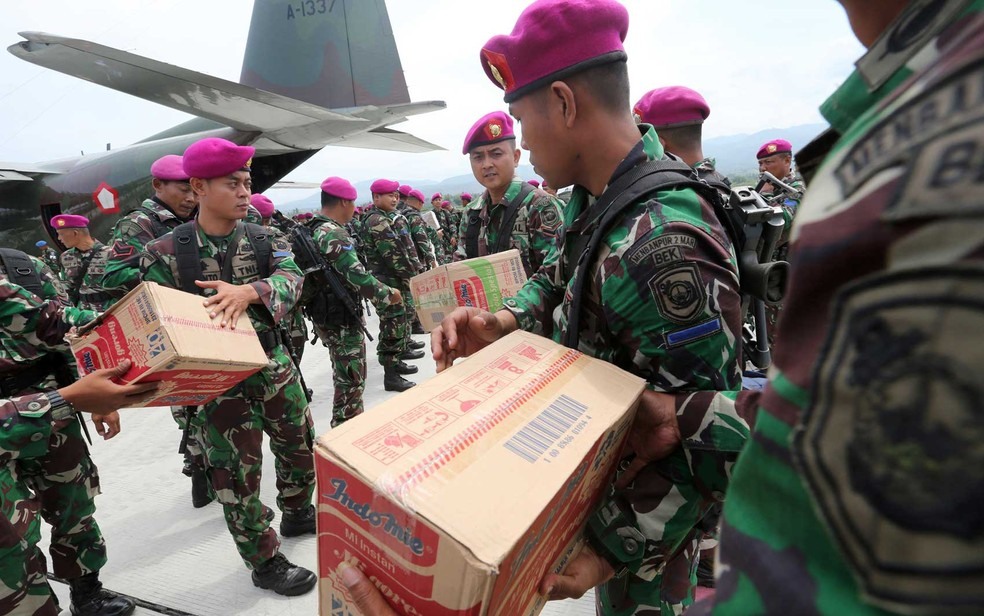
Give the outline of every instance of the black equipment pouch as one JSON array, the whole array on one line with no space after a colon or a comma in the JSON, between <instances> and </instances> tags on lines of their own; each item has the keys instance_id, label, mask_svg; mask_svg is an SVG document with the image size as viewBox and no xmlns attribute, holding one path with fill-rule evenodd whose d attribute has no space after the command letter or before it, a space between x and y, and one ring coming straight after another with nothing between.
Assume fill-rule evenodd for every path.
<instances>
[{"instance_id":1,"label":"black equipment pouch","mask_svg":"<svg viewBox=\"0 0 984 616\"><path fill-rule=\"evenodd\" d=\"M500 234L497 239L495 246L490 247L489 254L499 253L507 249L509 240L512 234L512 230L521 208L527 196L534 190L532 186L523 182L519 192L516 197L512 199L506 207ZM478 242L481 223L480 213L481 209L468 210L468 221L465 234L465 245L466 257L470 259L484 255L479 255Z\"/></svg>"},{"instance_id":2,"label":"black equipment pouch","mask_svg":"<svg viewBox=\"0 0 984 616\"><path fill-rule=\"evenodd\" d=\"M2 262L8 278L12 283L22 287L42 299L43 283L35 268L34 264L26 253L15 249L7 248L0 248L0 262Z\"/></svg>"}]
</instances>

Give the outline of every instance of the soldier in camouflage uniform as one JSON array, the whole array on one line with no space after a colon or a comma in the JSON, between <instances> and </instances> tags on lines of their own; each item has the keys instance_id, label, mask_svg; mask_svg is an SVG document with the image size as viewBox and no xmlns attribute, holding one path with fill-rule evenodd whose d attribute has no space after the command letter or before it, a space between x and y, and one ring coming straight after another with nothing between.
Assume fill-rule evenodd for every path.
<instances>
[{"instance_id":1,"label":"soldier in camouflage uniform","mask_svg":"<svg viewBox=\"0 0 984 616\"><path fill-rule=\"evenodd\" d=\"M511 35L494 37L482 49L483 66L494 83L504 88L511 112L523 125L523 146L529 148L538 173L554 185L575 185L570 201L564 208L565 238L516 296L505 301L505 309L494 314L459 307L432 336L432 346L440 370L460 354L469 353L517 327L537 333L553 330L554 339L647 379L651 391L738 390L739 386L740 296L735 252L710 203L689 187L670 188L636 198L602 232L597 252L579 264L584 238L591 236L612 189L644 163L667 158L655 131L647 124L636 126L629 110L627 70L622 42L629 21L625 8L613 0L571 4L568 0L538 0L524 11ZM683 553L692 555L704 531L697 524L714 506L717 486L698 484L688 475L691 463L710 470L732 465L735 454L713 450L691 452L676 448L668 458L646 465L628 486L621 479L589 519L588 537L592 546L577 563L594 554L600 571L614 563L620 575L597 589L599 613L616 615L674 613L690 603L695 582L693 557L684 579L662 577L664 563ZM577 595L605 579L592 579L590 585L575 590L576 571L550 577L542 589L554 598ZM520 50L551 49L550 62L526 63ZM558 116L575 107L583 121ZM632 436L645 433L645 423L637 423ZM554 19L558 11L566 16L561 28ZM575 283L582 274L585 286L580 294ZM546 107L545 101L556 97L563 102ZM647 391L643 407L654 394Z\"/></svg>"},{"instance_id":2,"label":"soldier in camouflage uniform","mask_svg":"<svg viewBox=\"0 0 984 616\"><path fill-rule=\"evenodd\" d=\"M379 362L384 368L384 388L388 391L405 391L415 384L402 376L417 372L417 368L403 363L400 358L412 350L407 347L411 322L408 312L413 310L407 281L418 272L415 263L410 257L395 225L393 215L397 204L398 182L381 179L375 181L371 186L373 205L364 219L365 239L365 256L371 273L384 284L400 290L403 300L402 306L389 306L378 310L380 329L377 350Z\"/></svg>"},{"instance_id":3,"label":"soldier in camouflage uniform","mask_svg":"<svg viewBox=\"0 0 984 616\"><path fill-rule=\"evenodd\" d=\"M481 117L467 133L462 150L469 158L474 176L486 189L478 200L467 207L459 229L455 261L483 256L515 248L519 250L527 276L532 276L541 266L550 250L556 245L563 219L559 202L541 190L523 181L515 175L521 152L517 147L512 118L502 112L494 112ZM509 207L518 199L519 208L513 223L507 230ZM476 237L476 241L469 245L468 237Z\"/></svg>"},{"instance_id":4,"label":"soldier in camouflage uniform","mask_svg":"<svg viewBox=\"0 0 984 616\"><path fill-rule=\"evenodd\" d=\"M268 433L277 471L277 505L284 513L280 529L285 537L315 532L313 452L313 423L296 367L289 356L276 325L286 319L300 293L301 273L294 262L289 243L279 232L266 230L262 235L269 240L270 253L266 266L257 263L260 237L253 237L257 227L243 226L251 192L248 165L255 149L212 137L194 143L185 151L183 165L200 202L197 220L190 223L202 270L202 279L192 282L203 290L216 323L234 328L240 314L247 314L270 360L268 366L218 398L198 408L190 423L191 432L203 448L208 478L217 499L223 506L227 526L256 586L287 595L305 594L317 584L314 573L291 563L279 552L279 539L271 526L267 508L259 499L263 432ZM144 280L184 290L192 283L180 278L175 238L183 227L150 243L140 261ZM260 278L264 268L270 275Z\"/></svg>"},{"instance_id":5,"label":"soldier in camouflage uniform","mask_svg":"<svg viewBox=\"0 0 984 616\"><path fill-rule=\"evenodd\" d=\"M313 230L313 237L326 262L332 267L349 291L355 304L359 305L363 298L369 298L381 313L391 307L402 308L402 297L399 290L384 284L368 273L357 258L351 238L345 229L345 225L354 215L357 192L348 181L337 177L329 177L322 183L321 210L307 225ZM343 315L336 322L315 324L315 331L330 352L333 370L334 394L332 428L363 412L363 395L366 377L366 350L362 319L354 323L354 316L339 310Z\"/></svg>"},{"instance_id":6,"label":"soldier in camouflage uniform","mask_svg":"<svg viewBox=\"0 0 984 616\"><path fill-rule=\"evenodd\" d=\"M404 216L408 221L415 248L423 271L428 271L438 266L435 246L428 231L429 227L424 221L421 214L423 203L422 195L418 190L416 195L412 189L403 200L407 206L403 212Z\"/></svg>"},{"instance_id":7,"label":"soldier in camouflage uniform","mask_svg":"<svg viewBox=\"0 0 984 616\"><path fill-rule=\"evenodd\" d=\"M62 214L52 218L50 224L56 231L59 241L68 248L60 256L62 275L70 302L82 309L102 312L106 310L122 296L123 292L102 288L101 282L112 250L90 235L88 228L88 219L83 216Z\"/></svg>"},{"instance_id":8,"label":"soldier in camouflage uniform","mask_svg":"<svg viewBox=\"0 0 984 616\"><path fill-rule=\"evenodd\" d=\"M0 543L0 549L12 550L11 563L26 558L33 563L27 586L12 587L7 555L0 559L0 613L21 613L12 609L20 603L45 602L46 586L44 557L36 546L41 531L37 513L52 527L50 552L55 575L70 582L74 615L124 615L133 612L133 602L102 590L98 572L106 563L106 545L94 517L94 497L100 492L98 472L83 438L80 420L61 416L57 431L40 430L27 436L20 426L3 421L1 433L6 438L32 441L28 449L0 447L0 488L3 519L26 544ZM30 257L42 289L36 294L13 282L0 265L0 397L20 396L68 385L75 379L75 364L64 338L70 327L87 323L97 314L70 306L53 273L41 261ZM110 439L119 432L119 415L113 411L91 417L99 433Z\"/></svg>"},{"instance_id":9,"label":"soldier in camouflage uniform","mask_svg":"<svg viewBox=\"0 0 984 616\"><path fill-rule=\"evenodd\" d=\"M140 258L149 242L165 235L181 224L193 218L197 207L197 198L183 169L183 158L178 155L167 155L153 162L150 169L154 196L145 200L136 208L118 220L112 232L112 248L106 268L100 283L102 287L124 294L141 283ZM209 492L200 445L189 435L185 442L184 462L182 472L192 480L192 503L195 508L201 508L212 502L213 497ZM185 407L171 407L172 416L181 431L185 432L187 420Z\"/></svg>"}]
</instances>

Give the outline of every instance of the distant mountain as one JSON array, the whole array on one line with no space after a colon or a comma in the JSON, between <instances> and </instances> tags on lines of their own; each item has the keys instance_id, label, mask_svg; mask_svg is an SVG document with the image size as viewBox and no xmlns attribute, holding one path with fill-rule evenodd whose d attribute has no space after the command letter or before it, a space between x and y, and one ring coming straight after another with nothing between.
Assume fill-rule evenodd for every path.
<instances>
[{"instance_id":1,"label":"distant mountain","mask_svg":"<svg viewBox=\"0 0 984 616\"><path fill-rule=\"evenodd\" d=\"M780 129L768 129L749 134L725 136L704 140L704 154L715 159L718 171L726 175L753 175L758 173L755 155L761 145L772 139L782 138L791 142L795 150L802 147L828 127L824 124L808 124ZM421 179L401 180L422 191L428 199L437 191L447 196L456 196L462 192L469 192L476 196L483 190L471 174L464 174L438 181ZM280 209L285 212L316 210L320 208L320 193L316 192L308 197L283 204ZM360 196L360 204L370 201L370 179L354 184ZM518 176L525 178L538 178L531 165L519 165Z\"/></svg>"},{"instance_id":2,"label":"distant mountain","mask_svg":"<svg viewBox=\"0 0 984 616\"><path fill-rule=\"evenodd\" d=\"M792 143L795 151L803 147L826 128L826 124L809 124L780 129L769 129L750 134L735 135L706 139L703 146L704 154L716 160L717 170L725 175L757 173L755 154L764 143L773 139L782 138Z\"/></svg>"}]
</instances>

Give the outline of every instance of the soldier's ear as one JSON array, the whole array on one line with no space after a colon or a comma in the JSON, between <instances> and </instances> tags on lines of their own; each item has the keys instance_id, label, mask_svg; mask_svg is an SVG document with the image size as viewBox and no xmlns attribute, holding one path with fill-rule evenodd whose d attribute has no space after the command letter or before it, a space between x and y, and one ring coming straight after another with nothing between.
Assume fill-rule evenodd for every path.
<instances>
[{"instance_id":1,"label":"soldier's ear","mask_svg":"<svg viewBox=\"0 0 984 616\"><path fill-rule=\"evenodd\" d=\"M205 194L205 188L207 181L201 178L190 178L189 183L192 189L195 194L200 196Z\"/></svg>"}]
</instances>

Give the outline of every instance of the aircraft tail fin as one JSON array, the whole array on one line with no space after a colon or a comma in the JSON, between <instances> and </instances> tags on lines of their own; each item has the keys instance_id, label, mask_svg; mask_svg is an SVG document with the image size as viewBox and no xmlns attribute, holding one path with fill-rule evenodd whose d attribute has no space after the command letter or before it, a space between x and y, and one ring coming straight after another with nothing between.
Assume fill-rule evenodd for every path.
<instances>
[{"instance_id":1,"label":"aircraft tail fin","mask_svg":"<svg viewBox=\"0 0 984 616\"><path fill-rule=\"evenodd\" d=\"M239 83L331 109L409 103L409 95L387 10L383 0L255 0L250 29Z\"/></svg>"}]
</instances>

